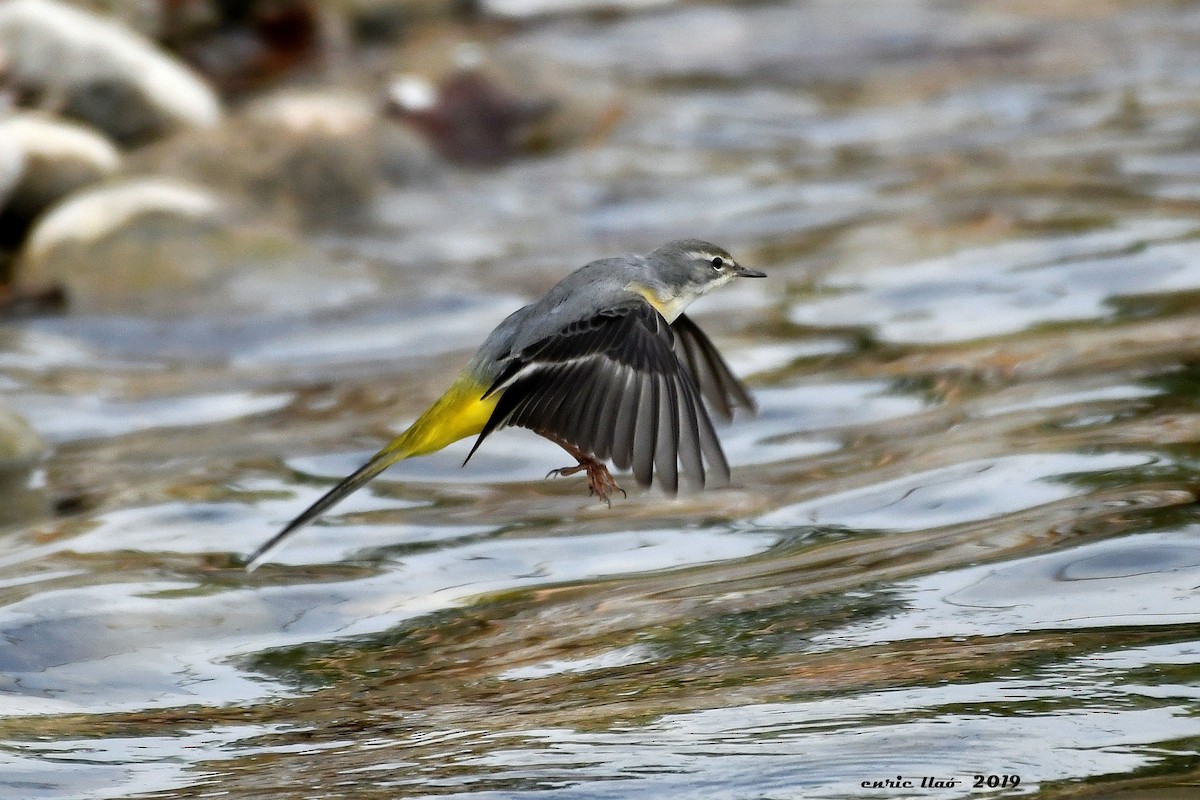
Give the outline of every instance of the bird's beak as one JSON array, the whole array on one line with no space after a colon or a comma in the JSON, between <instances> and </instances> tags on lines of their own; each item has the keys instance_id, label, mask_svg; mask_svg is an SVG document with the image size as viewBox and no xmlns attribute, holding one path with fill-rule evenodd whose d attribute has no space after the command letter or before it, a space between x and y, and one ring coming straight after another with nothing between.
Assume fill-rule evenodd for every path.
<instances>
[{"instance_id":1,"label":"bird's beak","mask_svg":"<svg viewBox=\"0 0 1200 800\"><path fill-rule=\"evenodd\" d=\"M746 268L740 265L735 265L735 273L737 277L758 278L762 278L767 277L766 273L756 270Z\"/></svg>"}]
</instances>

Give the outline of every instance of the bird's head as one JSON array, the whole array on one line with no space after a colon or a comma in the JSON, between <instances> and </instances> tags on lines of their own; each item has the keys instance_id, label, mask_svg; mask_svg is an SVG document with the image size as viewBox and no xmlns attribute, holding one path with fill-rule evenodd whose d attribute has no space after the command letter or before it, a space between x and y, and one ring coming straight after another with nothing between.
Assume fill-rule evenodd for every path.
<instances>
[{"instance_id":1,"label":"bird's head","mask_svg":"<svg viewBox=\"0 0 1200 800\"><path fill-rule=\"evenodd\" d=\"M738 277L765 277L765 273L743 267L724 249L708 242L696 239L684 239L670 242L659 247L647 256L647 261L659 292L685 304Z\"/></svg>"}]
</instances>

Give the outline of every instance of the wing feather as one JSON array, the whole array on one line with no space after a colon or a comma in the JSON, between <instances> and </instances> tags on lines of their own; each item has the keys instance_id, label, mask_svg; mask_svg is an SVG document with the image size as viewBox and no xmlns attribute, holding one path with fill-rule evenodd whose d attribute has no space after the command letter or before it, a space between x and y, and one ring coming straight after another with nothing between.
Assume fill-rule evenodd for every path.
<instances>
[{"instance_id":1,"label":"wing feather","mask_svg":"<svg viewBox=\"0 0 1200 800\"><path fill-rule=\"evenodd\" d=\"M492 432L504 426L524 427L565 442L598 459L611 458L618 469L632 469L635 480L646 487L656 480L666 492L675 493L681 473L698 486L705 486L707 476L728 482L729 470L705 404L726 418L734 406L753 408L753 402L705 335L683 315L672 326L647 303L639 299L573 323L511 354L487 392L501 394L471 453Z\"/></svg>"},{"instance_id":2,"label":"wing feather","mask_svg":"<svg viewBox=\"0 0 1200 800\"><path fill-rule=\"evenodd\" d=\"M716 485L723 485L728 484L731 476L729 467L711 421L706 414L701 414L698 419L700 439L700 446L709 465L709 475L713 477Z\"/></svg>"},{"instance_id":3,"label":"wing feather","mask_svg":"<svg viewBox=\"0 0 1200 800\"><path fill-rule=\"evenodd\" d=\"M729 420L735 407L745 408L752 413L756 412L756 404L743 383L735 377L719 352L704 332L685 314L680 314L672 325L675 335L675 351L690 371L705 400L723 419Z\"/></svg>"},{"instance_id":4,"label":"wing feather","mask_svg":"<svg viewBox=\"0 0 1200 800\"><path fill-rule=\"evenodd\" d=\"M679 459L685 476L695 484L696 488L703 488L705 484L705 471L700 446L699 424L697 418L697 407L699 403L695 386L690 381L680 380L679 387L686 395L678 405L678 413L681 432L679 438Z\"/></svg>"},{"instance_id":5,"label":"wing feather","mask_svg":"<svg viewBox=\"0 0 1200 800\"><path fill-rule=\"evenodd\" d=\"M620 365L615 365L612 379L604 382L596 390L598 409L594 423L587 435L588 448L597 458L603 460L611 458L617 441L615 426L630 369Z\"/></svg>"},{"instance_id":6,"label":"wing feather","mask_svg":"<svg viewBox=\"0 0 1200 800\"><path fill-rule=\"evenodd\" d=\"M660 398L658 412L657 438L655 452L655 465L657 470L661 488L669 494L674 494L678 488L678 442L680 430L678 420L678 405L679 399L676 389L674 376L658 375L656 381Z\"/></svg>"},{"instance_id":7,"label":"wing feather","mask_svg":"<svg viewBox=\"0 0 1200 800\"><path fill-rule=\"evenodd\" d=\"M644 377L640 382L640 400L638 410L638 418L635 424L633 458L633 472L636 481L643 487L649 486L652 481L654 460L657 439L656 430L658 415L658 383L653 377Z\"/></svg>"},{"instance_id":8,"label":"wing feather","mask_svg":"<svg viewBox=\"0 0 1200 800\"><path fill-rule=\"evenodd\" d=\"M633 459L635 432L637 425L637 412L641 393L640 388L641 377L630 368L626 375L620 398L620 405L612 431L613 443L613 462L618 469L625 470L630 468Z\"/></svg>"}]
</instances>

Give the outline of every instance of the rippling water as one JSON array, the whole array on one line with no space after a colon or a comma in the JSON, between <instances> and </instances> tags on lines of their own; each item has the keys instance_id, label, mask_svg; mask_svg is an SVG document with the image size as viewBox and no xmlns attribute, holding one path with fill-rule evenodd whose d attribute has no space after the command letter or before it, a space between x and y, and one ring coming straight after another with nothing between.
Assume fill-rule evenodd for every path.
<instances>
[{"instance_id":1,"label":"rippling water","mask_svg":"<svg viewBox=\"0 0 1200 800\"><path fill-rule=\"evenodd\" d=\"M3 400L51 445L48 461L1 464L5 548L0 560L0 796L19 798L194 797L731 798L1188 797L1200 778L1200 521L1195 502L1200 434L1200 169L1193 151L1200 126L1200 14L1189 5L858 4L788 2L729 7L688 5L612 19L554 19L512 31L494 45L585 84L599 75L619 86L625 117L605 141L381 197L367 230L320 240L331 256L364 264L356 290L226 316L41 318L0 327ZM580 479L543 479L564 455L525 431L501 431L462 469L469 442L397 466L248 575L230 556L244 556L423 410L497 321L573 267L603 253L646 249L678 234L711 237L771 276L708 299L694 312L753 389L762 409L722 430L736 486L675 499L638 491L606 508L588 500Z\"/></svg>"}]
</instances>

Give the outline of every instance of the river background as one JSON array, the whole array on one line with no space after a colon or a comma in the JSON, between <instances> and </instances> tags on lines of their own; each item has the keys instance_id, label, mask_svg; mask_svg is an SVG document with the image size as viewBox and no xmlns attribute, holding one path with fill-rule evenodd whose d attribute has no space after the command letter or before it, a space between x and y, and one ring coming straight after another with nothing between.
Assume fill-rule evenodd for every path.
<instances>
[{"instance_id":1,"label":"river background","mask_svg":"<svg viewBox=\"0 0 1200 800\"><path fill-rule=\"evenodd\" d=\"M1181 3L674 3L640 13L551 17L502 27L431 23L410 34L414 54L480 41L489 60L557 95L586 132L544 152L485 169L442 166L435 176L380 189L348 225L279 227L304 246L305 258L247 266L228 281L119 308L99 301L0 325L2 401L48 444L45 459L10 466L0 493L0 795L16 798L496 798L1191 797L1200 778L1200 518L1195 501L1200 450L1200 8ZM761 412L720 430L736 486L674 499L636 490L607 508L588 499L581 478L543 480L563 454L525 431L499 432L461 469L470 441L397 466L248 575L235 564L434 400L487 332L508 313L590 258L651 248L679 235L711 239L770 276L708 297L692 312L754 391ZM947 781L939 787L862 788L865 781ZM351 59L328 83L368 70ZM1006 781L1007 788L974 787L976 775Z\"/></svg>"}]
</instances>

